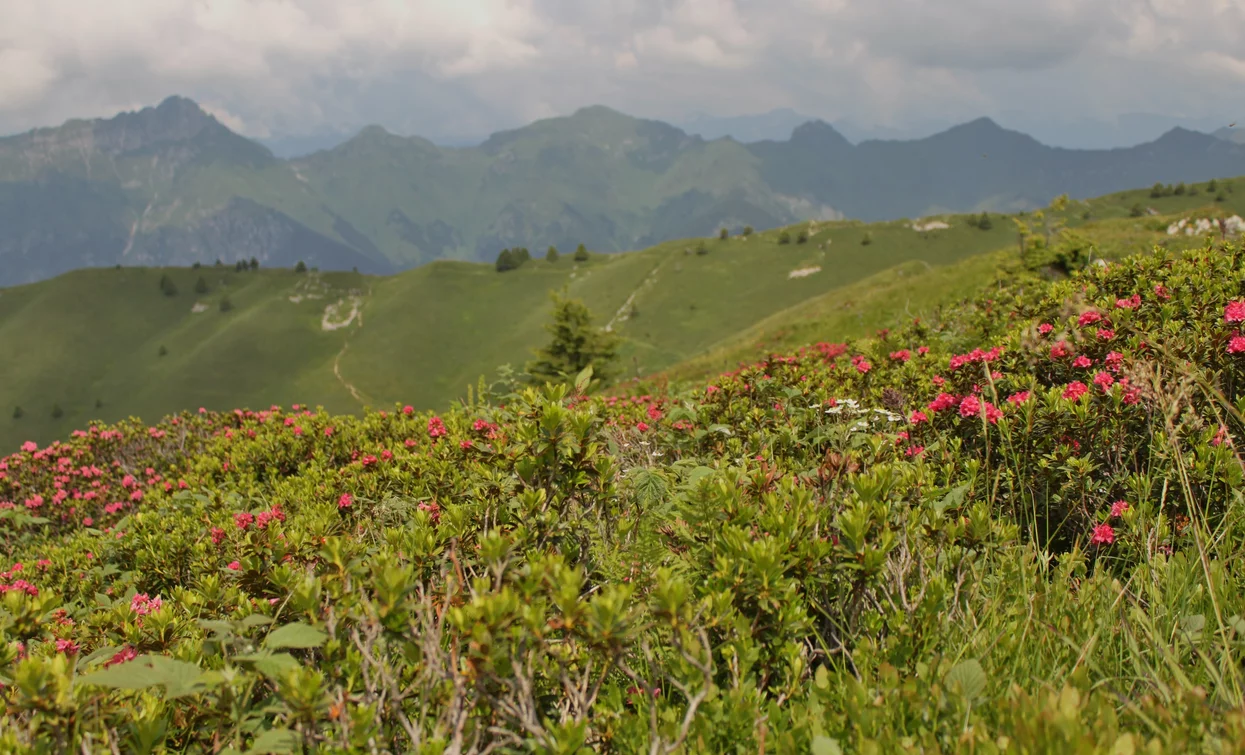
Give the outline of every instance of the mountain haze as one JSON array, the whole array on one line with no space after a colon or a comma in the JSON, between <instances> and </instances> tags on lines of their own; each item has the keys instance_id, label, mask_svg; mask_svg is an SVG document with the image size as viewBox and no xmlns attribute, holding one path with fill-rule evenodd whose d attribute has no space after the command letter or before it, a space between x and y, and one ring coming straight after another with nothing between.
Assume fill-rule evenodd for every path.
<instances>
[{"instance_id":1,"label":"mountain haze","mask_svg":"<svg viewBox=\"0 0 1245 755\"><path fill-rule=\"evenodd\" d=\"M1122 150L1054 149L983 118L916 141L872 140L853 145L831 126L816 120L796 127L788 140L741 144L729 138L706 140L659 121L636 119L599 105L495 134L476 147L447 148L371 126L333 148L288 160L231 131L189 99L172 96L158 106L105 119L75 121L0 139L0 286L35 281L87 266L173 265L255 258L264 266L290 266L301 260L316 268L384 274L441 259L490 260L505 246L573 248L581 242L598 251L633 250L671 239L710 235L722 226L768 228L807 219L857 218L868 221L920 216L943 211L1018 210L1043 206L1058 193L1086 197L1137 186L1245 173L1245 145L1178 128L1155 141Z\"/></svg>"}]
</instances>

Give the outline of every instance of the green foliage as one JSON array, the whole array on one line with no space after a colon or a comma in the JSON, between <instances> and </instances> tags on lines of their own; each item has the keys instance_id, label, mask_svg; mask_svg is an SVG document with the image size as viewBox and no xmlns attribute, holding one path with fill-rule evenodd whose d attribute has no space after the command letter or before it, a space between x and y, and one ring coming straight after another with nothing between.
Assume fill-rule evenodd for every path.
<instances>
[{"instance_id":1,"label":"green foliage","mask_svg":"<svg viewBox=\"0 0 1245 755\"><path fill-rule=\"evenodd\" d=\"M546 261L550 263L555 263L559 260L559 255L558 251L555 246L549 246L545 256Z\"/></svg>"},{"instance_id":2,"label":"green foliage","mask_svg":"<svg viewBox=\"0 0 1245 755\"><path fill-rule=\"evenodd\" d=\"M580 243L577 248L573 258L575 262L586 262L589 258L589 254L586 246L582 243Z\"/></svg>"},{"instance_id":3,"label":"green foliage","mask_svg":"<svg viewBox=\"0 0 1245 755\"><path fill-rule=\"evenodd\" d=\"M583 303L554 291L550 296L552 303L552 321L546 328L550 335L550 343L535 352L537 359L528 363L527 372L535 382L563 382L572 380L584 370L590 367L601 382L608 382L611 375L610 368L617 355L617 337L612 333L593 326L591 314Z\"/></svg>"},{"instance_id":4,"label":"green foliage","mask_svg":"<svg viewBox=\"0 0 1245 755\"><path fill-rule=\"evenodd\" d=\"M163 357L168 354L168 350L164 345L160 345L158 351L158 356Z\"/></svg>"},{"instance_id":5,"label":"green foliage","mask_svg":"<svg viewBox=\"0 0 1245 755\"><path fill-rule=\"evenodd\" d=\"M204 277L200 275L197 279L195 284L194 291L198 294L205 294L209 292L209 287Z\"/></svg>"},{"instance_id":6,"label":"green foliage","mask_svg":"<svg viewBox=\"0 0 1245 755\"><path fill-rule=\"evenodd\" d=\"M873 236L871 232L867 232L861 237L860 244L863 246L867 246L873 244Z\"/></svg>"},{"instance_id":7,"label":"green foliage","mask_svg":"<svg viewBox=\"0 0 1245 755\"><path fill-rule=\"evenodd\" d=\"M1214 193L1218 191L1218 183L1216 179L1212 179L1207 183L1206 190L1211 193Z\"/></svg>"},{"instance_id":8,"label":"green foliage","mask_svg":"<svg viewBox=\"0 0 1245 755\"><path fill-rule=\"evenodd\" d=\"M724 227L719 230L718 236L719 240L727 240L729 237L729 232L727 228Z\"/></svg>"},{"instance_id":9,"label":"green foliage","mask_svg":"<svg viewBox=\"0 0 1245 755\"><path fill-rule=\"evenodd\" d=\"M1143 217L1146 213L1146 208L1139 202L1131 206L1129 213L1130 217Z\"/></svg>"},{"instance_id":10,"label":"green foliage","mask_svg":"<svg viewBox=\"0 0 1245 755\"><path fill-rule=\"evenodd\" d=\"M1245 540L1245 472L1236 453L1245 425L1245 356L1235 334L1245 282L1245 249L1218 243L1181 254L1156 252L1045 284L1016 263L988 275L973 267L983 289L916 323L901 303L887 329L866 339L763 354L706 384L622 387L608 395L586 395L594 371L568 372L565 384L490 388L436 416L395 406L353 417L301 406L180 413L150 427L133 420L82 432L44 449L31 445L5 458L0 525L0 746L7 751L352 752L961 752L1126 753L1236 752L1244 740L1245 573L1237 567ZM57 491L97 490L62 507Z\"/></svg>"},{"instance_id":11,"label":"green foliage","mask_svg":"<svg viewBox=\"0 0 1245 755\"><path fill-rule=\"evenodd\" d=\"M699 242L695 249L695 254L701 256L707 255L709 252L708 246L703 242Z\"/></svg>"},{"instance_id":12,"label":"green foliage","mask_svg":"<svg viewBox=\"0 0 1245 755\"><path fill-rule=\"evenodd\" d=\"M803 244L807 243L809 239L809 235L807 229L801 229L798 233L796 238L797 244Z\"/></svg>"},{"instance_id":13,"label":"green foliage","mask_svg":"<svg viewBox=\"0 0 1245 755\"><path fill-rule=\"evenodd\" d=\"M1174 187L1173 194L1176 196L1181 196L1185 195L1188 189L1184 182L1180 182Z\"/></svg>"},{"instance_id":14,"label":"green foliage","mask_svg":"<svg viewBox=\"0 0 1245 755\"><path fill-rule=\"evenodd\" d=\"M251 271L256 271L260 268L260 264L256 257L252 256L249 261L249 267Z\"/></svg>"},{"instance_id":15,"label":"green foliage","mask_svg":"<svg viewBox=\"0 0 1245 755\"><path fill-rule=\"evenodd\" d=\"M741 232L741 236L748 237L752 235L754 231L753 227L749 225L745 225Z\"/></svg>"},{"instance_id":16,"label":"green foliage","mask_svg":"<svg viewBox=\"0 0 1245 755\"><path fill-rule=\"evenodd\" d=\"M167 274L161 277L159 284L161 292L166 296L172 297L177 295L178 291L176 286L172 279Z\"/></svg>"},{"instance_id":17,"label":"green foliage","mask_svg":"<svg viewBox=\"0 0 1245 755\"><path fill-rule=\"evenodd\" d=\"M21 405L15 406L12 414L12 418L16 420L20 419L24 416L24 412Z\"/></svg>"},{"instance_id":18,"label":"green foliage","mask_svg":"<svg viewBox=\"0 0 1245 755\"><path fill-rule=\"evenodd\" d=\"M294 272L301 274L307 272L307 266L304 261L300 260L295 264ZM218 259L218 266L220 264Z\"/></svg>"},{"instance_id":19,"label":"green foliage","mask_svg":"<svg viewBox=\"0 0 1245 755\"><path fill-rule=\"evenodd\" d=\"M506 248L501 250L495 262L495 268L497 272L506 272L512 270L517 269L519 265L516 261L514 256L510 249Z\"/></svg>"},{"instance_id":20,"label":"green foliage","mask_svg":"<svg viewBox=\"0 0 1245 755\"><path fill-rule=\"evenodd\" d=\"M777 243L781 245L789 244L791 241L791 237L789 232L783 229L778 235L777 239Z\"/></svg>"},{"instance_id":21,"label":"green foliage","mask_svg":"<svg viewBox=\"0 0 1245 755\"><path fill-rule=\"evenodd\" d=\"M234 307L234 306L231 300L228 296L222 296L219 302L219 311L223 313L231 311Z\"/></svg>"}]
</instances>

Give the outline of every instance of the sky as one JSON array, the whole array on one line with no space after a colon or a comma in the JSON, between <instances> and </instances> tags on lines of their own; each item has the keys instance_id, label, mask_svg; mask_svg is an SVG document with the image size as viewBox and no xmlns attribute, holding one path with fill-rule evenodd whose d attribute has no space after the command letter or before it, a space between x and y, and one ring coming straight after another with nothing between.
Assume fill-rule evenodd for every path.
<instances>
[{"instance_id":1,"label":"sky","mask_svg":"<svg viewBox=\"0 0 1245 755\"><path fill-rule=\"evenodd\" d=\"M635 115L685 124L695 113L732 117L784 108L813 117L873 127L882 134L905 134L985 117L1064 146L1104 146L1179 123L1209 131L1245 117L1245 0L407 0L0 0L0 133L14 133L76 117L99 117L156 104L171 93L191 97L233 130L258 139L354 131L368 123L446 143L466 140L599 103Z\"/></svg>"}]
</instances>

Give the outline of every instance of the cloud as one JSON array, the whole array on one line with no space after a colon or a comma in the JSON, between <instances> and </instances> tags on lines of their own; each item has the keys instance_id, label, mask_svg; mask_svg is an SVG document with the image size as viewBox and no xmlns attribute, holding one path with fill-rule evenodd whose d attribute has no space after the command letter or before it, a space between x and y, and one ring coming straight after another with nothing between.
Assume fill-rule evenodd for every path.
<instances>
[{"instance_id":1,"label":"cloud","mask_svg":"<svg viewBox=\"0 0 1245 755\"><path fill-rule=\"evenodd\" d=\"M445 138L512 127L537 117L600 102L639 115L672 119L698 110L728 115L788 107L817 116L893 125L916 119L962 120L1002 112L1059 113L1106 118L1136 110L1198 116L1225 113L1245 97L1245 4L1238 0L595 0L186 0L5 0L4 24L0 31L0 133L152 104L175 92L209 104L223 121L251 135L354 128L377 121L396 131Z\"/></svg>"}]
</instances>

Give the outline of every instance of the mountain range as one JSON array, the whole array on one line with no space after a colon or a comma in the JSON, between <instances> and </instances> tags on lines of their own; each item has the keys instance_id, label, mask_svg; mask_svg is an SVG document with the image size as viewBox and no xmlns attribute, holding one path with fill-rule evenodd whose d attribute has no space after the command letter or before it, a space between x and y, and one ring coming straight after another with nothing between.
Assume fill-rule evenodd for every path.
<instances>
[{"instance_id":1,"label":"mountain range","mask_svg":"<svg viewBox=\"0 0 1245 755\"><path fill-rule=\"evenodd\" d=\"M268 148L229 130L190 99L170 97L157 106L107 119L79 120L0 139L0 286L45 279L73 269L92 266L179 265L255 258L265 266L290 266L299 261L320 268L385 274L439 259L490 260L505 246L573 248L581 242L598 252L636 249L671 239L711 235L719 228L770 228L805 219L885 220L955 211L1016 211L1043 206L1060 192L1083 198L1158 182L1194 181L1245 173L1245 144L1177 127L1152 142L1118 150L1055 149L983 117L923 139L851 142L830 125L814 120L794 128L789 139L742 144L730 138L706 139L659 121L636 119L599 105L495 134L476 147L440 147L425 139L395 135L370 125L342 144L295 159L277 159Z\"/></svg>"}]
</instances>

